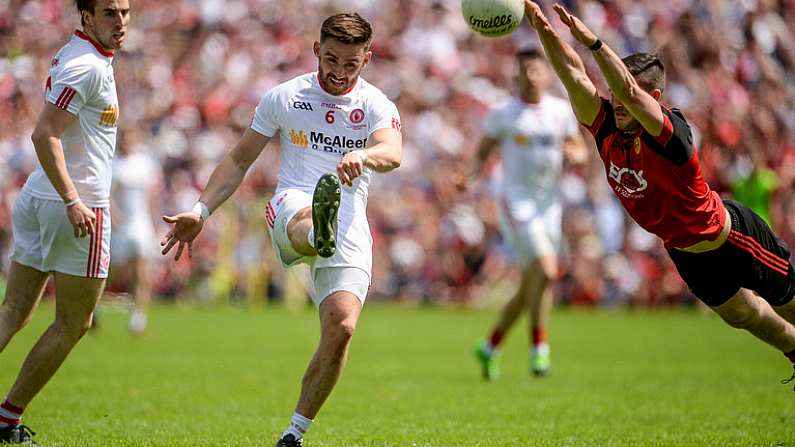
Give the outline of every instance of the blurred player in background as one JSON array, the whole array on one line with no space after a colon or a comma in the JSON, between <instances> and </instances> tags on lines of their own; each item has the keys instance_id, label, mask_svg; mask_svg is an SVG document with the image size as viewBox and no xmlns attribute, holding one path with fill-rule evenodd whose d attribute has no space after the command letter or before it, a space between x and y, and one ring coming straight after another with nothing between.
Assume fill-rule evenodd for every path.
<instances>
[{"instance_id":1,"label":"blurred player in background","mask_svg":"<svg viewBox=\"0 0 795 447\"><path fill-rule=\"evenodd\" d=\"M156 251L152 241L156 240L154 224L152 217L157 203L155 186L159 184L160 170L154 160L146 154L138 133L133 130L127 130L122 133L121 143L118 147L118 154L113 163L112 206L112 215L115 228L112 243L110 285L121 284L132 295L134 304L129 321L129 330L136 335L142 335L147 327L147 309L151 296L152 286L150 280L152 258Z\"/></svg>"},{"instance_id":2,"label":"blurred player in background","mask_svg":"<svg viewBox=\"0 0 795 447\"><path fill-rule=\"evenodd\" d=\"M690 126L680 111L660 105L665 82L664 67L656 55L645 53L634 54L621 59L582 22L559 5L554 7L561 20L569 27L575 39L591 51L611 91L611 100L601 98L587 74L579 56L554 30L538 5L525 0L527 15L538 34L548 58L567 90L576 116L594 136L610 185L628 213L642 227L661 238L678 271L693 293L732 326L743 329L780 350L795 364L795 300L795 272L789 260L790 250L757 214L739 202L721 199L708 185L701 174L698 155L693 146Z\"/></svg>"},{"instance_id":3,"label":"blurred player in background","mask_svg":"<svg viewBox=\"0 0 795 447\"><path fill-rule=\"evenodd\" d=\"M0 407L0 443L28 443L32 433L21 421L23 410L51 378L90 325L92 314L104 287L109 262L110 234L109 198L111 183L111 161L115 148L119 108L113 70L113 52L121 47L125 39L130 9L128 0L77 0L83 30L75 32L70 41L55 54L46 84L46 101L32 136L39 163L19 194L13 210L13 230L14 245L5 300L0 310L0 352L28 321L41 296L50 274L55 277L56 319L44 333L28 355L15 382Z\"/></svg>"},{"instance_id":4,"label":"blurred player in background","mask_svg":"<svg viewBox=\"0 0 795 447\"><path fill-rule=\"evenodd\" d=\"M290 424L277 443L278 447L301 446L306 431L335 385L346 362L349 344L369 288L372 259L372 241L366 214L367 194L372 172L387 172L399 167L403 155L398 109L384 94L358 76L371 58L372 30L370 24L356 13L329 16L322 24L319 42L314 42L314 53L318 60L318 71L300 76L274 87L262 99L256 109L252 123L232 150L216 168L193 211L163 218L175 226L162 241L164 255L177 245L176 259L187 248L190 255L192 242L202 229L205 221L240 185L248 169L268 143L278 132L281 145L281 161L276 192L266 206L266 216L275 251L285 267L303 263L310 264L314 286L314 300L319 307L321 330L320 343L303 379L301 394Z\"/></svg>"},{"instance_id":5,"label":"blurred player in background","mask_svg":"<svg viewBox=\"0 0 795 447\"><path fill-rule=\"evenodd\" d=\"M547 63L539 49L530 49L517 53L519 96L491 111L484 122L485 136L479 145L477 173L492 152L499 148L502 161L502 186L498 204L503 239L511 248L522 272L519 288L514 296L503 307L499 317L488 338L476 348L476 355L481 364L483 377L489 381L498 378L498 347L524 309L529 309L530 372L538 376L546 375L550 368L550 350L547 338L549 314L553 302L552 285L558 275L558 256L561 240L561 222L562 206L558 183L562 173L565 154L570 159L581 158L586 150L575 118L568 103L547 93L551 77Z\"/></svg>"}]
</instances>

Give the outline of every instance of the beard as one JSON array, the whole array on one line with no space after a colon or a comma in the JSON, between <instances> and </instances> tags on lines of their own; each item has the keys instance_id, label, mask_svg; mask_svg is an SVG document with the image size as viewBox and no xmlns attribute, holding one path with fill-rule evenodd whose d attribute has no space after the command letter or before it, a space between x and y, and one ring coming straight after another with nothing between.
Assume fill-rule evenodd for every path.
<instances>
[{"instance_id":1,"label":"beard","mask_svg":"<svg viewBox=\"0 0 795 447\"><path fill-rule=\"evenodd\" d=\"M322 69L322 67L318 64L318 76L324 89L329 93L336 95L341 95L348 91L355 82L358 77L358 72L353 76L334 76Z\"/></svg>"}]
</instances>

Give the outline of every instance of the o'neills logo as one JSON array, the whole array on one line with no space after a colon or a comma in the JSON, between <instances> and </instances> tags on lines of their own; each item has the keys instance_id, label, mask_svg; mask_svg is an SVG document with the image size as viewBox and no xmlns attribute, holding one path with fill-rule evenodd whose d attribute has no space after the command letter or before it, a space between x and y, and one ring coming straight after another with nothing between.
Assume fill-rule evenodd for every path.
<instances>
[{"instance_id":1,"label":"o'neills logo","mask_svg":"<svg viewBox=\"0 0 795 447\"><path fill-rule=\"evenodd\" d=\"M469 23L474 27L481 29L490 29L503 27L511 24L514 20L513 16L509 14L502 15L496 16L486 19L481 17L469 16Z\"/></svg>"},{"instance_id":2,"label":"o'neills logo","mask_svg":"<svg viewBox=\"0 0 795 447\"><path fill-rule=\"evenodd\" d=\"M332 153L337 153L342 154L354 149L360 149L365 147L366 143L366 138L358 139L354 139L339 135L329 136L321 132L312 131L310 134L310 141L312 149Z\"/></svg>"}]
</instances>

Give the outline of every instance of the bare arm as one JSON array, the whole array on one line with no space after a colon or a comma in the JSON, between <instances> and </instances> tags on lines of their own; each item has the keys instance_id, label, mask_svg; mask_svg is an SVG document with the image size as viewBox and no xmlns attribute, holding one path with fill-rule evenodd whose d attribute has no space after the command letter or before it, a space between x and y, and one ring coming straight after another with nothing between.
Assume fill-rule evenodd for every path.
<instances>
[{"instance_id":1,"label":"bare arm","mask_svg":"<svg viewBox=\"0 0 795 447\"><path fill-rule=\"evenodd\" d=\"M580 165L585 163L588 158L588 149L581 133L578 130L576 133L564 139L563 147L564 155L567 161L573 165Z\"/></svg>"},{"instance_id":2,"label":"bare arm","mask_svg":"<svg viewBox=\"0 0 795 447\"><path fill-rule=\"evenodd\" d=\"M537 33L549 62L566 89L574 112L580 122L587 125L592 125L599 112L601 105L601 100L594 85L587 75L584 64L574 49L563 40L552 27L539 6L533 1L525 0L526 12L531 24Z\"/></svg>"},{"instance_id":3,"label":"bare arm","mask_svg":"<svg viewBox=\"0 0 795 447\"><path fill-rule=\"evenodd\" d=\"M224 158L214 170L199 200L205 204L211 213L223 203L235 192L242 182L248 170L270 140L270 138L260 134L248 127L236 145Z\"/></svg>"},{"instance_id":4,"label":"bare arm","mask_svg":"<svg viewBox=\"0 0 795 447\"><path fill-rule=\"evenodd\" d=\"M224 158L214 170L199 200L211 212L216 209L234 193L242 182L247 171L270 140L271 139L249 128L244 133L236 145ZM178 243L175 260L180 259L183 249L187 246L189 256L192 256L192 243L203 227L204 220L200 214L194 211L190 211L171 216L163 216L164 222L175 225L161 241L162 254L166 254Z\"/></svg>"},{"instance_id":5,"label":"bare arm","mask_svg":"<svg viewBox=\"0 0 795 447\"><path fill-rule=\"evenodd\" d=\"M96 217L93 211L80 201L80 197L68 172L60 137L67 128L75 122L76 116L69 112L61 109L51 103L47 102L39 117L37 124L31 137L39 162L52 185L67 206L67 216L73 227L75 237L83 237L94 232Z\"/></svg>"},{"instance_id":6,"label":"bare arm","mask_svg":"<svg viewBox=\"0 0 795 447\"><path fill-rule=\"evenodd\" d=\"M664 118L661 106L656 99L640 87L623 62L614 51L602 42L601 48L592 52L597 63L605 79L613 94L629 112L633 117L637 119L643 128L653 136L659 136L662 132L664 124ZM590 46L596 43L598 39L594 33L578 18L567 11L561 6L556 4L554 8L562 20L571 30L574 37L585 46Z\"/></svg>"},{"instance_id":7,"label":"bare arm","mask_svg":"<svg viewBox=\"0 0 795 447\"><path fill-rule=\"evenodd\" d=\"M473 165L470 177L480 177L484 163L494 151L498 148L499 142L497 139L488 136L484 136L479 143L478 150L474 166Z\"/></svg>"},{"instance_id":8,"label":"bare arm","mask_svg":"<svg viewBox=\"0 0 795 447\"><path fill-rule=\"evenodd\" d=\"M601 48L593 53L603 75L614 96L623 104L632 116L637 119L641 126L653 136L658 136L662 133L664 125L664 117L660 103L652 96L640 87L623 62L610 47L604 44Z\"/></svg>"},{"instance_id":9,"label":"bare arm","mask_svg":"<svg viewBox=\"0 0 795 447\"><path fill-rule=\"evenodd\" d=\"M341 182L346 185L351 186L354 179L362 175L365 166L379 173L386 173L399 167L402 160L402 135L398 130L391 128L385 128L374 131L369 137L367 148L356 150L346 153L337 165L337 171Z\"/></svg>"},{"instance_id":10,"label":"bare arm","mask_svg":"<svg viewBox=\"0 0 795 447\"><path fill-rule=\"evenodd\" d=\"M37 124L31 137L39 161L46 175L63 201L67 203L79 198L77 191L67 170L63 149L60 138L66 128L74 123L77 117L71 113L61 109L48 102L39 116Z\"/></svg>"}]
</instances>

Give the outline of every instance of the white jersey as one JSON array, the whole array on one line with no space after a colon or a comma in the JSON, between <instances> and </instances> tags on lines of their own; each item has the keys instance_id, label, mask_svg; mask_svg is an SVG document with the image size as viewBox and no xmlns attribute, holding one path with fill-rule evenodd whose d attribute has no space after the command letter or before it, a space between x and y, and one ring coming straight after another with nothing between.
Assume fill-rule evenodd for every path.
<instances>
[{"instance_id":1,"label":"white jersey","mask_svg":"<svg viewBox=\"0 0 795 447\"><path fill-rule=\"evenodd\" d=\"M533 199L544 202L557 196L557 185L562 173L563 157L562 146L565 138L574 135L578 130L578 124L569 104L565 100L551 96L544 95L538 104L527 103L516 97L491 111L485 119L484 130L487 136L498 141L501 150L503 177L503 196L509 200Z\"/></svg>"},{"instance_id":2,"label":"white jersey","mask_svg":"<svg viewBox=\"0 0 795 447\"><path fill-rule=\"evenodd\" d=\"M157 164L148 156L140 152L136 152L126 157L118 157L113 162L113 194L114 202L121 212L123 219L120 231L127 232L134 232L140 229L150 229L153 225L150 209L150 192L159 179Z\"/></svg>"},{"instance_id":3,"label":"white jersey","mask_svg":"<svg viewBox=\"0 0 795 447\"><path fill-rule=\"evenodd\" d=\"M345 153L366 147L369 136L377 130L384 128L400 129L400 119L396 106L377 88L360 77L350 91L343 95L335 96L324 91L319 82L317 73L308 73L278 85L264 95L256 109L251 129L269 138L280 132L281 160L276 195L285 190L296 189L312 194L319 178L325 173L336 173L336 166ZM354 266L364 268L369 273L371 265L371 237L366 215L366 208L371 169L365 168L363 174L354 181L352 187L343 186L339 212L338 245L336 254L329 258L318 258L315 267Z\"/></svg>"},{"instance_id":4,"label":"white jersey","mask_svg":"<svg viewBox=\"0 0 795 447\"><path fill-rule=\"evenodd\" d=\"M68 172L82 201L89 207L108 208L111 182L111 162L115 149L119 110L112 64L112 53L108 52L82 32L77 31L68 43L58 51L52 61L46 92L46 101L75 115L78 119L60 136ZM50 200L61 200L39 163L29 177L23 189L35 197Z\"/></svg>"}]
</instances>

